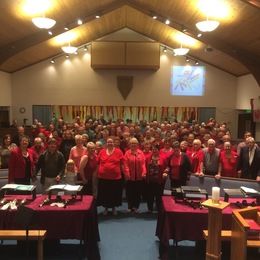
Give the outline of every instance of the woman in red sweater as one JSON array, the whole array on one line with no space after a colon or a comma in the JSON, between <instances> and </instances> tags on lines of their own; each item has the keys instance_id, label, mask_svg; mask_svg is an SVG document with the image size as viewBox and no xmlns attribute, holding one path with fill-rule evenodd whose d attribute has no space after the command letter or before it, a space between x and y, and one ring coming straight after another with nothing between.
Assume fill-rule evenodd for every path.
<instances>
[{"instance_id":1,"label":"woman in red sweater","mask_svg":"<svg viewBox=\"0 0 260 260\"><path fill-rule=\"evenodd\" d=\"M162 153L159 152L160 146L158 145L153 145L152 148L152 152L150 156L147 160L147 164L146 185L145 187L147 203L148 211L150 213L152 213L153 209L154 199L156 202L156 206L158 211L160 209L161 201L161 196L163 195L163 191L167 175L168 174L164 173L167 163L168 158L165 158Z\"/></svg>"},{"instance_id":2,"label":"woman in red sweater","mask_svg":"<svg viewBox=\"0 0 260 260\"><path fill-rule=\"evenodd\" d=\"M79 169L80 175L83 182L83 188L84 186L83 192L84 194L93 195L96 197L97 187L97 178L96 174L98 166L97 159L97 155L95 151L95 144L92 142L88 142L87 145L87 149L88 153L81 158Z\"/></svg>"},{"instance_id":3,"label":"woman in red sweater","mask_svg":"<svg viewBox=\"0 0 260 260\"><path fill-rule=\"evenodd\" d=\"M127 181L126 186L126 193L128 204L128 210L130 211L137 212L140 204L142 191L144 186L143 179L145 178L146 172L145 158L144 154L138 147L139 144L137 139L135 138L131 138L129 143L130 145L130 149L125 152L124 161L124 169L125 177Z\"/></svg>"},{"instance_id":4,"label":"woman in red sweater","mask_svg":"<svg viewBox=\"0 0 260 260\"><path fill-rule=\"evenodd\" d=\"M20 143L19 147L11 151L11 154L9 162L9 172L8 179L9 183L13 183L20 184L29 185L32 178L34 178L34 167L33 152L29 149L28 148L29 142L29 138L25 136L24 136L20 138Z\"/></svg>"},{"instance_id":5,"label":"woman in red sweater","mask_svg":"<svg viewBox=\"0 0 260 260\"><path fill-rule=\"evenodd\" d=\"M98 193L97 198L98 204L106 208L103 213L104 215L108 215L108 208L112 208L113 215L117 215L116 207L122 205L122 177L121 172L123 160L123 155L122 151L118 148L114 148L114 143L112 138L108 138L106 144L106 148L102 149L98 156L98 161L99 165L98 170Z\"/></svg>"},{"instance_id":6,"label":"woman in red sweater","mask_svg":"<svg viewBox=\"0 0 260 260\"><path fill-rule=\"evenodd\" d=\"M170 177L171 183L171 188L176 187L185 186L191 170L191 164L189 159L187 155L181 151L179 142L175 141L173 144L173 153L169 160L169 168L164 172L168 172Z\"/></svg>"},{"instance_id":7,"label":"woman in red sweater","mask_svg":"<svg viewBox=\"0 0 260 260\"><path fill-rule=\"evenodd\" d=\"M191 150L187 150L187 154L190 160L191 164L191 172L193 173L202 174L203 170L202 168L204 156L203 152L201 148L201 141L198 139L194 139L192 148Z\"/></svg>"}]
</instances>

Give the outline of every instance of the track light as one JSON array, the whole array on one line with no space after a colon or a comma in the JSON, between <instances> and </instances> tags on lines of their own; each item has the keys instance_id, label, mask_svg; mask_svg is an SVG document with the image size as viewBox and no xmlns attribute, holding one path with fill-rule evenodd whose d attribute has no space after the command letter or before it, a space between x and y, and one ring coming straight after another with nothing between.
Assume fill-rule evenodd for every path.
<instances>
[{"instance_id":1,"label":"track light","mask_svg":"<svg viewBox=\"0 0 260 260\"><path fill-rule=\"evenodd\" d=\"M98 19L100 18L100 15L96 15L95 18Z\"/></svg>"},{"instance_id":2,"label":"track light","mask_svg":"<svg viewBox=\"0 0 260 260\"><path fill-rule=\"evenodd\" d=\"M68 59L69 57L68 53L66 56L65 54L65 58Z\"/></svg>"},{"instance_id":3,"label":"track light","mask_svg":"<svg viewBox=\"0 0 260 260\"><path fill-rule=\"evenodd\" d=\"M153 18L155 21L157 19L157 15L153 15L152 19Z\"/></svg>"},{"instance_id":4,"label":"track light","mask_svg":"<svg viewBox=\"0 0 260 260\"><path fill-rule=\"evenodd\" d=\"M53 35L52 31L48 31L48 33L49 35Z\"/></svg>"},{"instance_id":5,"label":"track light","mask_svg":"<svg viewBox=\"0 0 260 260\"><path fill-rule=\"evenodd\" d=\"M64 30L67 31L70 29L68 27L64 27Z\"/></svg>"},{"instance_id":6,"label":"track light","mask_svg":"<svg viewBox=\"0 0 260 260\"><path fill-rule=\"evenodd\" d=\"M53 59L50 61L53 65L55 62L55 60Z\"/></svg>"},{"instance_id":7,"label":"track light","mask_svg":"<svg viewBox=\"0 0 260 260\"><path fill-rule=\"evenodd\" d=\"M170 24L170 20L168 19L166 19L165 22L166 25L169 25Z\"/></svg>"},{"instance_id":8,"label":"track light","mask_svg":"<svg viewBox=\"0 0 260 260\"><path fill-rule=\"evenodd\" d=\"M84 49L84 51L87 52L88 50L88 48L85 44Z\"/></svg>"},{"instance_id":9,"label":"track light","mask_svg":"<svg viewBox=\"0 0 260 260\"><path fill-rule=\"evenodd\" d=\"M167 49L164 45L163 52L166 53L167 51Z\"/></svg>"},{"instance_id":10,"label":"track light","mask_svg":"<svg viewBox=\"0 0 260 260\"><path fill-rule=\"evenodd\" d=\"M197 36L199 38L203 35L200 33L198 33Z\"/></svg>"},{"instance_id":11,"label":"track light","mask_svg":"<svg viewBox=\"0 0 260 260\"><path fill-rule=\"evenodd\" d=\"M77 22L78 25L82 25L83 23L84 22L80 19L78 19Z\"/></svg>"}]
</instances>

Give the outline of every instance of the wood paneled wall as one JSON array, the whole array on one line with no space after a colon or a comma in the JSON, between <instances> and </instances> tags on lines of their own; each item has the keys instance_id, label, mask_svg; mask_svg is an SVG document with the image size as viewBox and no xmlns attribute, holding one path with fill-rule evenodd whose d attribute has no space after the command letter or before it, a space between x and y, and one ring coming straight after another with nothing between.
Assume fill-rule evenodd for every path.
<instances>
[{"instance_id":1,"label":"wood paneled wall","mask_svg":"<svg viewBox=\"0 0 260 260\"><path fill-rule=\"evenodd\" d=\"M97 69L112 69L110 68L119 69L150 69L155 70L159 69L160 65L160 47L159 43L155 42L93 42L91 50L91 64L92 68Z\"/></svg>"}]
</instances>

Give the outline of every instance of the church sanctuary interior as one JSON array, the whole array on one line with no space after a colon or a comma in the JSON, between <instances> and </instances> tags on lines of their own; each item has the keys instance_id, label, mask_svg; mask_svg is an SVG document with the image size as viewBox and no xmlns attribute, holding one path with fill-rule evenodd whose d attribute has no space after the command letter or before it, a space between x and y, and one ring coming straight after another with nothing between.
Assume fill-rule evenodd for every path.
<instances>
[{"instance_id":1,"label":"church sanctuary interior","mask_svg":"<svg viewBox=\"0 0 260 260\"><path fill-rule=\"evenodd\" d=\"M0 259L27 259L150 260L160 259L253 260L260 258L260 0L0 0L0 235Z\"/></svg>"}]
</instances>

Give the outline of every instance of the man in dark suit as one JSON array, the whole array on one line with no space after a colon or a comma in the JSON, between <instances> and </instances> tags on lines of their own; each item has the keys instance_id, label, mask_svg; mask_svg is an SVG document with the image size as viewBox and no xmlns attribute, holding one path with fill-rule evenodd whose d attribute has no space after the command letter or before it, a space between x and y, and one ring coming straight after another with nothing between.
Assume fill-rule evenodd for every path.
<instances>
[{"instance_id":1,"label":"man in dark suit","mask_svg":"<svg viewBox=\"0 0 260 260\"><path fill-rule=\"evenodd\" d=\"M246 140L246 146L241 148L239 159L238 168L240 175L241 173L241 178L253 179L259 181L260 181L260 149L255 143L255 141L253 137L248 137Z\"/></svg>"}]
</instances>

